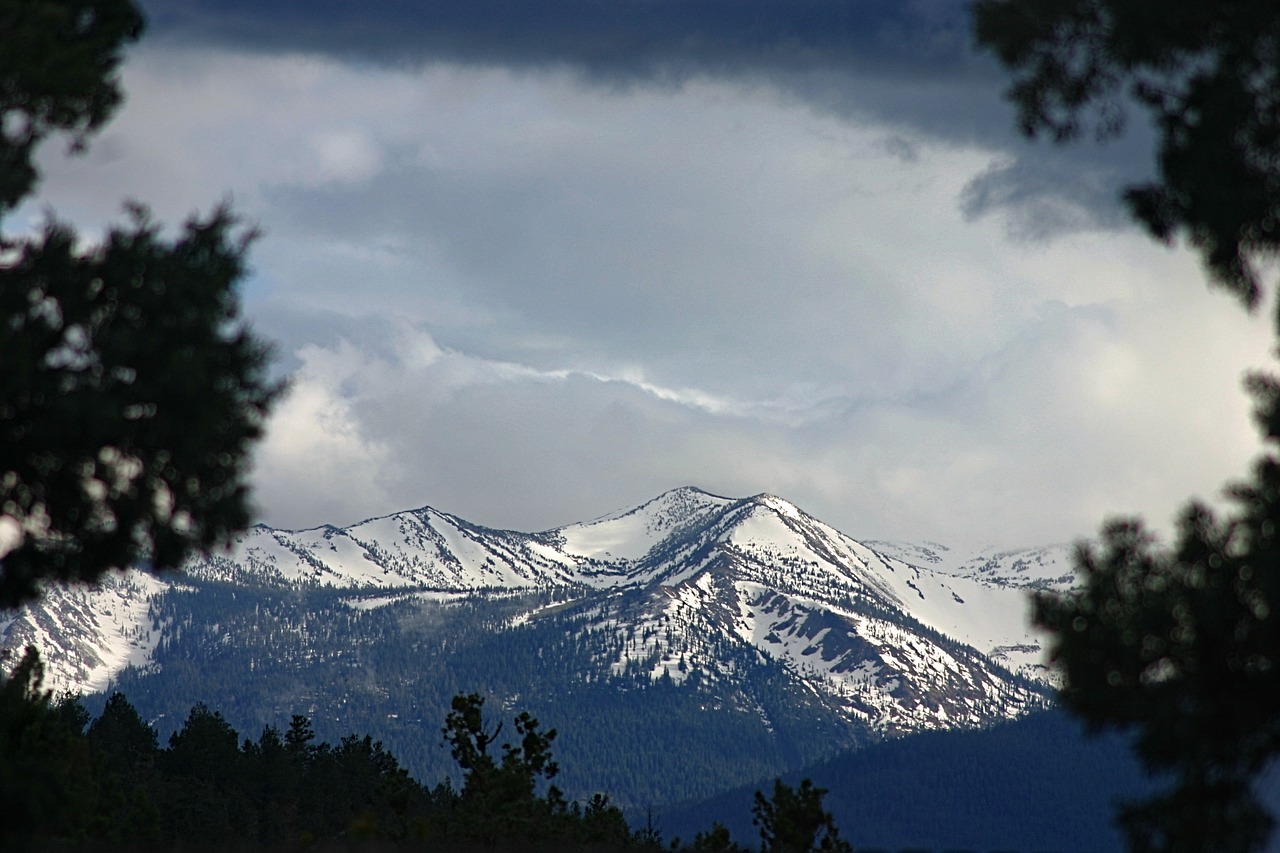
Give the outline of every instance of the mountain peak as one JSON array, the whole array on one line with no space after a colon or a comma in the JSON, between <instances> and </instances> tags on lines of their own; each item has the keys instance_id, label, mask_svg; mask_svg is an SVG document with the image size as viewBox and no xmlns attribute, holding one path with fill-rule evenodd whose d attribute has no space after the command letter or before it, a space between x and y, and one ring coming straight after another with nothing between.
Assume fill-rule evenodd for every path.
<instances>
[{"instance_id":1,"label":"mountain peak","mask_svg":"<svg viewBox=\"0 0 1280 853\"><path fill-rule=\"evenodd\" d=\"M563 527L551 532L563 539L564 552L585 558L611 561L629 561L641 559L654 547L673 533L733 504L733 499L715 495L695 487L686 486L670 490L643 504L613 512L588 522Z\"/></svg>"},{"instance_id":2,"label":"mountain peak","mask_svg":"<svg viewBox=\"0 0 1280 853\"><path fill-rule=\"evenodd\" d=\"M799 518L805 514L793 503L772 493L761 493L747 499L748 502L757 504L775 511L784 516L791 518Z\"/></svg>"},{"instance_id":3,"label":"mountain peak","mask_svg":"<svg viewBox=\"0 0 1280 853\"><path fill-rule=\"evenodd\" d=\"M684 485L641 504L588 521L538 533L490 529L429 507L373 518L345 528L326 525L298 532L256 527L242 535L230 554L192 563L182 581L193 595L230 586L267 601L284 594L291 608L306 604L291 592L328 588L318 601L342 601L343 625L359 622L357 614L395 604L405 612L466 595L478 607L495 595L504 599L502 625L536 631L571 630L574 648L594 648L580 673L561 674L582 684L638 675L749 692L753 672L772 671L852 725L887 733L972 724L1023 712L1040 700L1039 688L1009 676L1008 671L1036 666L1038 646L1025 624L1026 596L1003 577L1039 577L1054 571L1053 554L997 555L964 578L858 543L771 492L733 499ZM0 647L32 640L61 651L50 683L100 686L127 664L163 668L172 617L155 616L187 604L168 599L169 582L96 592L82 602L68 595L52 596L25 615L0 616ZM193 631L223 643L225 615ZM85 612L102 615L96 624L79 617ZM275 628L253 625L254 636Z\"/></svg>"}]
</instances>

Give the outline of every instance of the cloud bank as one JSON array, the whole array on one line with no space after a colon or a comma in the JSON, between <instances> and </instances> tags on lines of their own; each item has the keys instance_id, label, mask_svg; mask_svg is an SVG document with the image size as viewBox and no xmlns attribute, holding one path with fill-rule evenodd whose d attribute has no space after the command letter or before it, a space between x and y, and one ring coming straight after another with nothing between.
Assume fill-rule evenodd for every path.
<instances>
[{"instance_id":1,"label":"cloud bank","mask_svg":"<svg viewBox=\"0 0 1280 853\"><path fill-rule=\"evenodd\" d=\"M17 214L35 219L45 203L89 229L117 217L122 199L138 197L169 222L226 198L262 231L244 296L252 323L274 341L293 384L258 455L255 482L264 521L288 527L341 524L426 503L490 526L537 530L584 519L688 483L731 496L776 491L854 536L1031 545L1088 535L1109 514L1141 511L1160 524L1189 496L1212 497L1257 448L1239 381L1244 369L1267 363L1268 329L1207 288L1189 254L1153 245L1120 218L1113 200L1118 176L1142 172L1142 139L1111 149L1031 147L1015 137L996 74L969 51L962 3L655 3L148 3L153 33L125 66L126 107L83 159L46 149L43 198Z\"/></svg>"}]
</instances>

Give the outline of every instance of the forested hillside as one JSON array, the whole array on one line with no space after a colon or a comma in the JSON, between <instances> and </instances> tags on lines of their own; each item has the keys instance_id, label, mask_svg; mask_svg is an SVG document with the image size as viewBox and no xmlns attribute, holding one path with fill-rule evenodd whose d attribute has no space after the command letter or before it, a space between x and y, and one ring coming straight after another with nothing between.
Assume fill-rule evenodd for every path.
<instances>
[{"instance_id":1,"label":"forested hillside","mask_svg":"<svg viewBox=\"0 0 1280 853\"><path fill-rule=\"evenodd\" d=\"M483 696L462 693L453 697L438 733L456 768L457 784L446 778L430 787L411 776L381 741L351 733L333 745L318 738L309 718L295 713L286 728L266 724L256 737L240 734L219 711L197 703L162 748L159 736L122 693L113 693L95 719L73 695L55 700L41 688L42 666L37 652L29 649L0 685L0 796L6 815L0 823L0 848L8 850L80 849L307 849L318 843L420 849L425 843L435 849L734 850L719 826L694 834L693 847L666 846L652 825L636 831L603 791L581 799L568 798L556 783L560 765L552 753L559 734L526 712L487 713ZM762 834L803 839L802 851L821 838L825 849L846 850L817 790L806 782L794 791L779 781L769 797L756 796Z\"/></svg>"},{"instance_id":2,"label":"forested hillside","mask_svg":"<svg viewBox=\"0 0 1280 853\"><path fill-rule=\"evenodd\" d=\"M323 738L360 730L382 740L421 778L437 778L450 771L434 730L454 695L479 689L494 706L521 707L558 722L566 737L565 791L582 796L601 785L632 811L671 805L787 772L845 749L912 732L983 727L1042 708L1050 701L1037 646L1024 624L1026 599L1019 588L912 565L863 545L771 494L733 500L682 487L634 508L539 534L487 529L426 507L337 528L286 531L258 525L230 553L192 562L180 580L156 581L135 570L98 590L57 590L0 623L0 647L38 646L58 666L56 683L82 692L122 689L164 736L175 730L196 700L221 709L234 726L251 732L294 713L306 713Z\"/></svg>"},{"instance_id":3,"label":"forested hillside","mask_svg":"<svg viewBox=\"0 0 1280 853\"><path fill-rule=\"evenodd\" d=\"M221 711L201 703L189 709L167 737L160 737L123 693L112 693L95 718L75 696L56 699L39 689L40 660L29 652L0 686L0 797L7 806L0 841L4 849L45 849L55 841L81 846L89 841L115 848L295 849L323 841L431 848L545 849L745 851L767 832L800 832L797 850L898 849L1121 850L1107 817L1113 800L1138 796L1151 787L1119 737L1085 738L1078 725L1058 712L1043 713L986 731L924 734L841 753L776 781L767 777L693 805L624 813L602 787L577 797L560 786L565 777L592 778L592 767L573 768L561 763L563 756L589 754L558 732L558 720L488 704L478 694L456 694L432 728L451 772L434 778L414 776L386 744L359 732L326 741L305 714L292 714L254 730L238 729ZM600 734L597 744L606 745L613 729ZM711 742L707 755L726 745Z\"/></svg>"},{"instance_id":4,"label":"forested hillside","mask_svg":"<svg viewBox=\"0 0 1280 853\"><path fill-rule=\"evenodd\" d=\"M669 678L650 678L655 662L638 655L629 666L601 672L600 661L618 659L623 646L642 644L645 637L591 628L600 618L599 608L558 602L554 592L492 598L479 596L440 603L410 597L374 608L353 607L342 595L327 589L255 591L216 582L199 582L155 601L153 619L171 626L155 651L155 666L149 670L126 670L114 684L165 737L179 726L193 701L205 701L245 732L299 713L308 714L320 736L334 740L351 731L369 732L386 743L418 778L440 778L453 770L437 734L452 697L481 685L496 706L525 708L541 719L555 720L564 737L558 750L566 766L560 784L577 797L602 788L633 810L680 802L780 773L865 741L866 735L816 695L798 694L782 667L732 646L717 651L736 674L731 684L711 682L695 670L679 685ZM514 616L539 609L540 617L512 625Z\"/></svg>"},{"instance_id":5,"label":"forested hillside","mask_svg":"<svg viewBox=\"0 0 1280 853\"><path fill-rule=\"evenodd\" d=\"M1122 852L1126 847L1111 818L1117 800L1136 799L1153 789L1125 741L1114 735L1087 737L1080 725L1060 711L1049 711L982 731L922 734L841 754L782 777L793 781L805 776L829 791L827 802L836 821L856 844L885 849L1052 851ZM697 804L663 813L660 824L668 833L690 835L712 814L738 838L751 838L754 832L749 807L751 786L744 786Z\"/></svg>"}]
</instances>

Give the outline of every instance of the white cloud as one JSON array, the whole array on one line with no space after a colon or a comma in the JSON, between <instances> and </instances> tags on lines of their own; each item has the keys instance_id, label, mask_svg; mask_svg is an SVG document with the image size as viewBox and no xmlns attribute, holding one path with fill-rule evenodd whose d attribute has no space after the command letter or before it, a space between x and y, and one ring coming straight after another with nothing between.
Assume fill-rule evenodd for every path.
<instances>
[{"instance_id":1,"label":"white cloud","mask_svg":"<svg viewBox=\"0 0 1280 853\"><path fill-rule=\"evenodd\" d=\"M255 481L257 501L268 510L268 516L290 527L307 527L342 519L359 506L384 511L391 505L384 484L391 458L388 445L366 438L350 393L344 393L344 382L363 382L369 366L367 358L346 344L333 351L310 347L300 353L303 367L293 375L291 387L274 412L265 438L256 452Z\"/></svg>"},{"instance_id":2,"label":"white cloud","mask_svg":"<svg viewBox=\"0 0 1280 853\"><path fill-rule=\"evenodd\" d=\"M575 521L688 482L733 495L775 490L854 535L1031 543L1090 534L1106 514L1135 510L1163 523L1187 496L1211 496L1257 448L1238 381L1244 367L1265 365L1270 329L1206 287L1188 253L1156 247L1134 229L1088 230L1059 197L1076 230L1048 239L1027 205L966 211L975 181L1001 165L1003 153L943 142L918 132L814 111L764 87L696 81L679 88L612 91L580 86L566 75L433 67L414 70L358 67L295 57L141 50L126 69L129 104L86 159L69 162L50 152L45 200L78 222L102 222L130 195L152 203L169 220L228 195L263 228L248 307L255 324L278 337L296 376L258 455L258 499L273 524L342 523L427 502L482 523L534 528Z\"/></svg>"},{"instance_id":3,"label":"white cloud","mask_svg":"<svg viewBox=\"0 0 1280 853\"><path fill-rule=\"evenodd\" d=\"M346 128L325 130L315 133L309 140L311 152L315 162L316 172L320 178L347 183L355 183L370 179L381 171L385 162L375 143L364 133L357 128Z\"/></svg>"}]
</instances>

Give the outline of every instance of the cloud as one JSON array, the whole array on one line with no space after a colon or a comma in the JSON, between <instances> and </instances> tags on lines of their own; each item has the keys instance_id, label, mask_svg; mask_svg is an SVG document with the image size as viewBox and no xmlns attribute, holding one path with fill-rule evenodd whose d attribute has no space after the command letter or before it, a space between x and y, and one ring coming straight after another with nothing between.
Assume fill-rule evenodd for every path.
<instances>
[{"instance_id":1,"label":"cloud","mask_svg":"<svg viewBox=\"0 0 1280 853\"><path fill-rule=\"evenodd\" d=\"M1069 168L1033 187L1040 174L965 128L987 108L963 102L977 79L881 74L852 79L793 71L762 80L702 74L672 85L584 86L579 72L482 65L346 63L328 54L143 45L124 70L129 103L86 159L70 160L47 150L44 202L79 223L101 222L129 195L151 202L168 222L225 196L263 229L245 299L254 327L276 340L295 389L275 416L254 477L267 522L291 526L342 523L427 503L492 526L538 529L580 520L688 483L733 496L776 491L855 536L1031 544L1089 534L1106 514L1137 510L1162 523L1188 495L1211 496L1257 449L1238 381L1243 367L1265 363L1269 331L1205 287L1189 254L1157 247L1130 227L1100 229L1092 212L1109 181L1094 163L1090 185L1072 189ZM899 103L898 120L843 102Z\"/></svg>"},{"instance_id":2,"label":"cloud","mask_svg":"<svg viewBox=\"0 0 1280 853\"><path fill-rule=\"evenodd\" d=\"M361 283L370 281L410 319L425 322L447 346L550 369L571 366L617 373L642 365L647 382L752 397L771 385L768 396L829 396L853 385L865 392L943 380L961 357L977 356L1060 285L1044 275L1005 264L1000 249L1006 226L996 219L973 224L956 205L968 180L988 167L990 153L913 139L913 160L898 157L879 126L856 127L729 84L691 84L676 98L646 91L602 99L561 78L513 78L500 73L439 70L416 75L417 112L395 105L395 134L416 135L412 144L396 142L381 116L368 121L373 144L398 151L381 172L355 185L245 173L271 212L270 237L258 254L263 266L294 269L296 297L337 313L360 313L368 302ZM260 93L263 121L290 114L287 93L275 98L270 78L244 82ZM965 330L978 322L988 328L982 338ZM903 347L903 340L930 340L932 345ZM310 97L324 99L329 86L318 86Z\"/></svg>"},{"instance_id":3,"label":"cloud","mask_svg":"<svg viewBox=\"0 0 1280 853\"><path fill-rule=\"evenodd\" d=\"M149 0L145 5L156 41L183 49L193 44L264 54L320 56L354 67L370 65L394 69L448 66L507 69L523 73L567 73L580 82L608 92L631 92L640 87L668 94L700 79L774 88L799 104L851 121L871 120L948 142L1003 151L1010 163L972 188L967 207L974 214L1010 205L1036 218L1035 227L1020 234L1042 238L1066 230L1109 226L1118 219L1117 192L1080 192L1080 183L1111 188L1148 179L1151 173L1151 136L1142 122L1133 123L1125 143L1105 147L1029 145L1016 137L1012 110L999 97L1006 84L993 59L976 54L970 30L969 3L959 0L651 0L644 2L598 2L594 0L460 0L309 3L290 0L227 3L222 0ZM1060 195L1074 207L1069 217L1053 211Z\"/></svg>"},{"instance_id":4,"label":"cloud","mask_svg":"<svg viewBox=\"0 0 1280 853\"><path fill-rule=\"evenodd\" d=\"M652 490L654 494L687 476L710 475L709 467L694 465L687 450L690 427L715 409L738 407L692 389L672 391L629 379L561 371L546 372L511 363L486 360L438 347L428 334L401 322L380 329L381 346L365 347L342 338L329 348L309 345L296 355L302 365L261 449L256 477L273 523L294 526L317 524L317 513L360 506L364 516L415 506L428 493L444 508L490 522L496 513L508 524L547 526L572 493L580 496L575 508L588 513L591 499L626 501ZM505 498L495 501L492 487L498 483ZM655 441L655 432L677 441ZM638 491L637 476L646 484Z\"/></svg>"},{"instance_id":5,"label":"cloud","mask_svg":"<svg viewBox=\"0 0 1280 853\"><path fill-rule=\"evenodd\" d=\"M465 62L523 67L572 66L593 77L624 83L638 79L668 82L713 68L728 73L765 67L894 67L918 71L962 64L968 40L967 4L958 0L903 2L899 0L785 0L655 0L600 3L593 0L440 0L427 4L405 0L381 0L373 3L344 0L318 5L298 0L148 0L144 5L156 37L278 52L315 52L353 61L387 63Z\"/></svg>"},{"instance_id":6,"label":"cloud","mask_svg":"<svg viewBox=\"0 0 1280 853\"><path fill-rule=\"evenodd\" d=\"M255 500L270 511L271 517L281 515L295 526L315 526L320 520L341 517L352 506L388 507L390 499L383 484L390 460L389 446L364 437L348 384L351 380L364 381L369 365L367 358L346 345L327 351L313 346L298 354L303 366L294 374L287 393L272 415L266 436L255 453Z\"/></svg>"},{"instance_id":7,"label":"cloud","mask_svg":"<svg viewBox=\"0 0 1280 853\"><path fill-rule=\"evenodd\" d=\"M379 328L375 343L346 340L304 352L295 393L273 427L258 480L268 488L271 523L293 526L339 523L427 503L487 525L535 531L592 517L687 483L732 496L768 491L782 494L852 535L868 538L932 538L958 544L1026 545L1068 540L1092 532L1104 517L1140 509L1165 530L1182 501L1194 494L1214 499L1223 470L1238 470L1256 446L1236 380L1240 353L1203 353L1165 335L1167 328L1186 323L1186 305L1152 310L1148 332L1131 328L1137 317L1090 306L1075 308L1048 304L1038 322L954 385L925 398L830 399L799 422L774 415L780 401L715 399L695 388L672 392L630 377L541 370L507 362L495 362L440 347L422 330L400 322ZM1211 316L1208 334L1240 331L1232 314ZM1186 388L1197 388L1198 398L1189 405Z\"/></svg>"}]
</instances>

